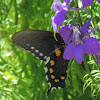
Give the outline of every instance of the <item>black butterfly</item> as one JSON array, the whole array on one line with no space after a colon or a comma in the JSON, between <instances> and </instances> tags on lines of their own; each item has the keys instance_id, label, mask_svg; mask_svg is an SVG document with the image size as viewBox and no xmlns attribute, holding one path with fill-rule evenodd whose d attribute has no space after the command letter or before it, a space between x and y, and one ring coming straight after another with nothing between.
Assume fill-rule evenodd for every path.
<instances>
[{"instance_id":1,"label":"black butterfly","mask_svg":"<svg viewBox=\"0 0 100 100\"><path fill-rule=\"evenodd\" d=\"M46 68L45 66L46 72L46 77L48 78L47 82L48 80L49 88L47 93L48 95L53 87L59 88L58 87L64 88L65 86L65 81L67 74L67 72L68 60L64 60L63 58L64 46L65 45L63 40L59 34L60 33L56 33L56 37L58 41L55 40L53 35L54 33L50 31L31 30L26 30L28 31L22 31L18 32L12 36L12 39L13 43L29 51L34 54L41 60L46 61Z\"/></svg>"}]
</instances>

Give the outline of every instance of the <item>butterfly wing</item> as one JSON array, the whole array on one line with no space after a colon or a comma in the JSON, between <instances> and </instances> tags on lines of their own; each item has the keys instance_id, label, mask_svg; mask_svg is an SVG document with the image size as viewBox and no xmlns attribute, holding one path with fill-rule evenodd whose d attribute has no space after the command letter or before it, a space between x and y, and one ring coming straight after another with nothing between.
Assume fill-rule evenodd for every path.
<instances>
[{"instance_id":1,"label":"butterfly wing","mask_svg":"<svg viewBox=\"0 0 100 100\"><path fill-rule=\"evenodd\" d=\"M67 76L67 72L68 60L64 60L63 57L64 48L62 46L62 48L55 50L51 55L46 65L46 76L48 81L49 87L47 94L49 94L51 90L53 87L58 88L59 87L64 88L65 86L65 80Z\"/></svg>"},{"instance_id":2,"label":"butterfly wing","mask_svg":"<svg viewBox=\"0 0 100 100\"><path fill-rule=\"evenodd\" d=\"M57 32L56 37L58 41L55 40L53 34L53 32L47 31L31 30L27 30L29 31L22 31L18 32L12 36L12 39L13 43L29 51L34 54L42 60L46 61L47 60L47 63L45 68L47 69L46 75L48 79L49 87L47 94L49 94L51 90L53 87L57 88L59 87L64 88L65 86L65 81L67 74L67 69L68 61L63 59L64 43L64 42L58 33ZM45 58L48 58L48 61L47 59Z\"/></svg>"},{"instance_id":3,"label":"butterfly wing","mask_svg":"<svg viewBox=\"0 0 100 100\"><path fill-rule=\"evenodd\" d=\"M12 36L12 39L13 43L21 47L22 48L23 48L29 51L34 54L35 54L35 56L39 57L40 60L42 60L46 61L46 58L57 48L59 48L63 46L64 44L64 42L58 33L57 32L56 36L58 40L58 41L55 40L53 34L53 32L49 31L32 30L25 30L27 31L22 31L18 32Z\"/></svg>"}]
</instances>

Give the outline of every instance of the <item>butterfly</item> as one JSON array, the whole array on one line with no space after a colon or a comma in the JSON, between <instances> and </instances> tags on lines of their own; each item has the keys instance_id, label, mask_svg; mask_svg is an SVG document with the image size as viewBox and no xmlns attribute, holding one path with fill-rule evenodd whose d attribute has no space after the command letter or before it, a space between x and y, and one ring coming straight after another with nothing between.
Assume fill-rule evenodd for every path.
<instances>
[{"instance_id":1,"label":"butterfly","mask_svg":"<svg viewBox=\"0 0 100 100\"><path fill-rule=\"evenodd\" d=\"M20 31L16 33L12 36L12 42L18 46L19 46L24 49L29 51L39 58L41 60L45 61L46 63L45 67L47 80L49 88L47 93L48 95L53 87L57 88L59 87L64 88L65 86L65 80L67 76L67 72L68 60L63 59L64 46L65 44L59 33L56 33L56 37L58 41L55 40L54 36L54 32L49 31L37 30L27 30L23 31Z\"/></svg>"}]
</instances>

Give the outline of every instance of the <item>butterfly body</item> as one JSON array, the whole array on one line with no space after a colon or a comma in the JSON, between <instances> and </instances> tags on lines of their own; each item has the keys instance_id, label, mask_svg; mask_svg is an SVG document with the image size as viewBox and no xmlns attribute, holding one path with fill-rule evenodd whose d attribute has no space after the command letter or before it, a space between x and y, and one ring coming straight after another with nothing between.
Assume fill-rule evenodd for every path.
<instances>
[{"instance_id":1,"label":"butterfly body","mask_svg":"<svg viewBox=\"0 0 100 100\"><path fill-rule=\"evenodd\" d=\"M64 42L60 36L58 32L56 35L56 37L58 41L55 40L53 34L53 32L48 31L32 30L25 30L27 31L22 31L18 32L12 36L12 39L13 43L29 51L37 56L40 60L47 61L46 66L45 68L47 69L46 73L47 79L48 77L49 88L47 93L49 94L52 88L54 87L58 88L59 87L64 88L65 86L65 81L67 74L67 69L68 61L63 59L64 46ZM49 59L47 62L48 57Z\"/></svg>"}]
</instances>

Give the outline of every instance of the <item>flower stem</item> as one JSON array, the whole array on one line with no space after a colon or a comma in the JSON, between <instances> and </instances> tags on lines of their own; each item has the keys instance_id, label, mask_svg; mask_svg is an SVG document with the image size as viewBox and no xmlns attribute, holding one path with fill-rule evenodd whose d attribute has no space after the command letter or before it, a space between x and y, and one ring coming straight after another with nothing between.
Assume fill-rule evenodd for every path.
<instances>
[{"instance_id":1,"label":"flower stem","mask_svg":"<svg viewBox=\"0 0 100 100\"><path fill-rule=\"evenodd\" d=\"M96 67L99 71L100 69L97 59L92 55L93 60L95 61Z\"/></svg>"},{"instance_id":2,"label":"flower stem","mask_svg":"<svg viewBox=\"0 0 100 100\"><path fill-rule=\"evenodd\" d=\"M77 14L77 19L80 26L81 28L82 26L82 24L81 17L78 9ZM75 0L75 4L76 8L80 8L78 6L78 0Z\"/></svg>"}]
</instances>

